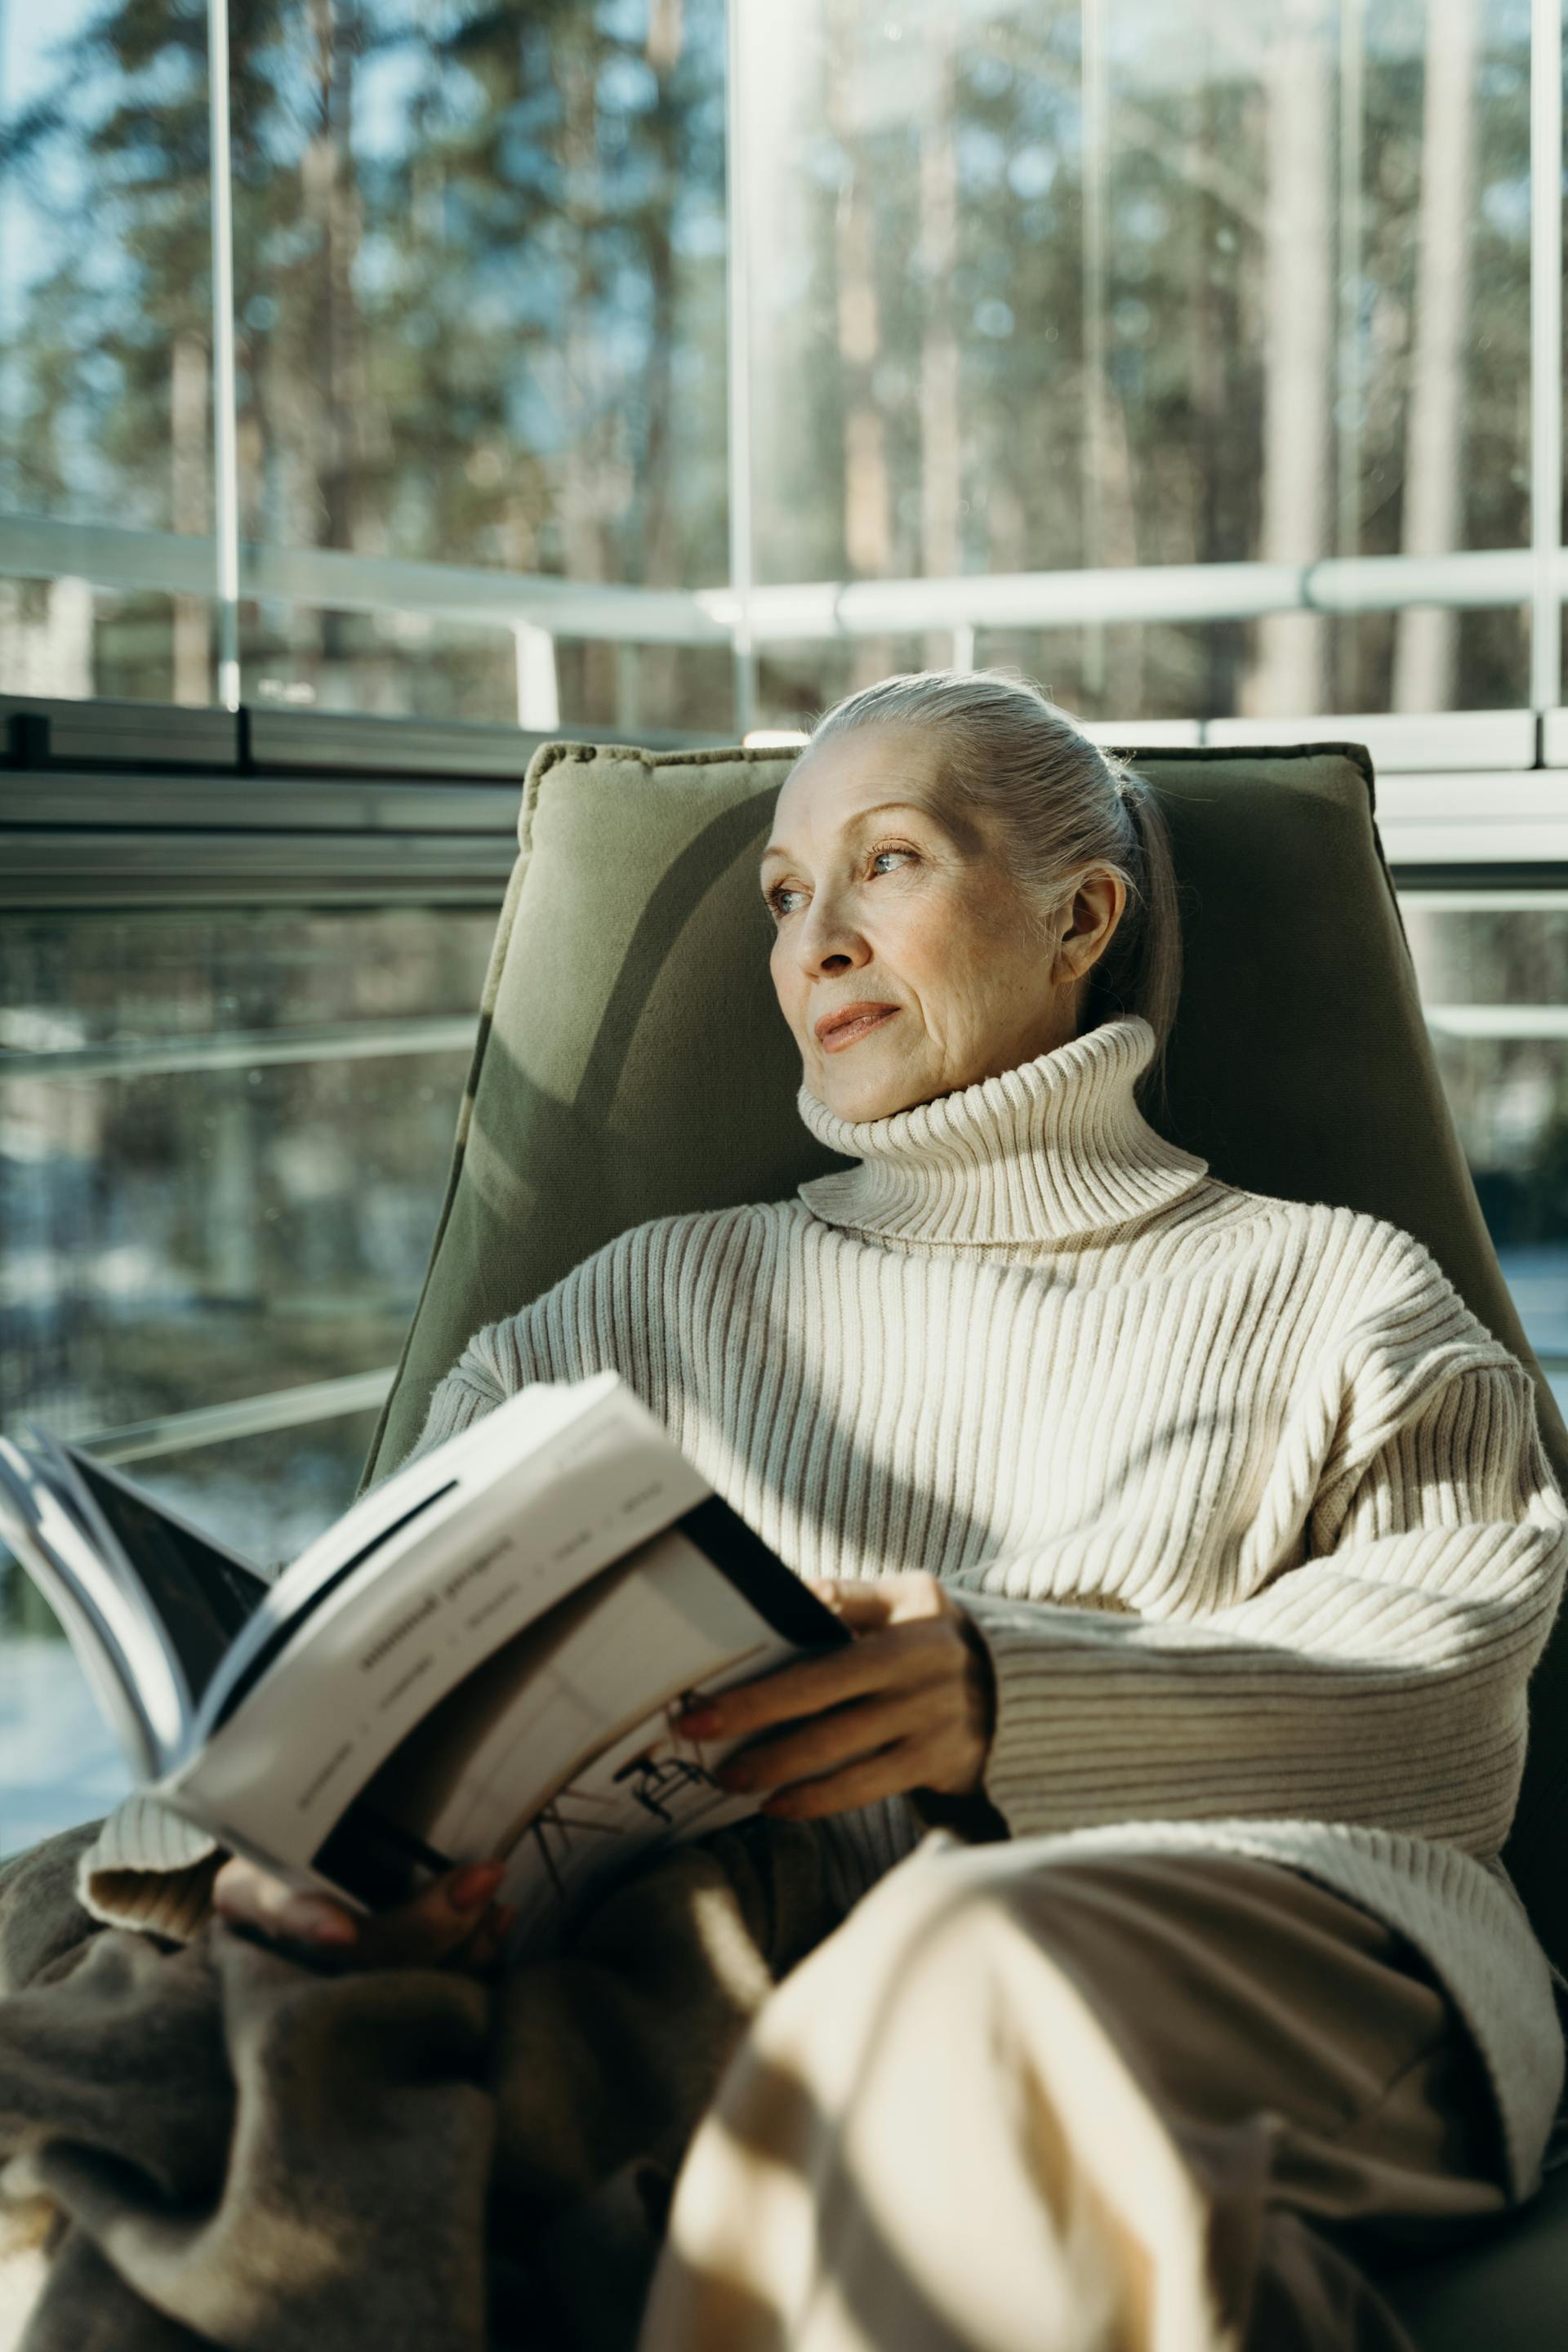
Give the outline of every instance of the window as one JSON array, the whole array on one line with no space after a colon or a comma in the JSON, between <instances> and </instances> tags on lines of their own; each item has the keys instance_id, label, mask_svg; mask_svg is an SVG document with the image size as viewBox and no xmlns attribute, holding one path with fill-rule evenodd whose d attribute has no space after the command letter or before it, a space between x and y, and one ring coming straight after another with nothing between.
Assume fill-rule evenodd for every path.
<instances>
[{"instance_id":1,"label":"window","mask_svg":"<svg viewBox=\"0 0 1568 2352\"><path fill-rule=\"evenodd\" d=\"M109 695L206 703L213 562L197 557L174 582L154 556L177 533L198 546L212 528L210 161L205 22L199 7L173 7L153 53L135 37L134 10L104 11L92 0L61 0L47 8L7 7L0 16L4 145L0 152L0 684L7 692L72 698ZM92 532L109 523L121 544L144 550L143 562L94 567L85 555Z\"/></svg>"},{"instance_id":2,"label":"window","mask_svg":"<svg viewBox=\"0 0 1568 2352\"><path fill-rule=\"evenodd\" d=\"M346 1504L425 1268L529 751L546 733L724 744L756 728L796 729L845 688L900 667L1014 662L1115 742L1365 740L1439 1060L1486 1214L1533 1344L1568 1399L1568 711L1562 707L1562 23L1514 0L595 0L553 11L498 0L55 0L0 14L0 1423L25 1409L101 1446L262 1559L285 1558ZM0 1585L18 1638L0 1646L0 1851L112 1800L121 1768L30 1597Z\"/></svg>"},{"instance_id":3,"label":"window","mask_svg":"<svg viewBox=\"0 0 1568 2352\"><path fill-rule=\"evenodd\" d=\"M1560 697L1561 156L1531 148L1531 82L1562 80L1562 31L1523 0L1306 0L1285 10L1258 0L984 0L956 12L924 0L612 0L552 14L477 0L300 0L216 9L229 70L212 83L205 0L156 11L64 0L56 10L6 13L0 253L0 681L8 689L661 732L791 723L856 679L928 660L1016 660L1084 715L1115 722L1555 708ZM232 603L238 666L226 684L219 657ZM226 210L214 268L213 171Z\"/></svg>"},{"instance_id":4,"label":"window","mask_svg":"<svg viewBox=\"0 0 1568 2352\"><path fill-rule=\"evenodd\" d=\"M42 694L222 701L219 520L230 487L238 537L237 688L247 704L555 726L561 719L654 730L728 724L730 635L692 595L726 570L724 20L721 0L657 0L548 12L452 0L415 9L405 0L228 0L226 107L212 111L205 0L148 12L124 0L63 0L58 9L5 12L0 286L7 350L0 393L0 688ZM231 211L232 302L214 268L208 212L214 152Z\"/></svg>"},{"instance_id":5,"label":"window","mask_svg":"<svg viewBox=\"0 0 1568 2352\"><path fill-rule=\"evenodd\" d=\"M1111 719L1510 708L1530 702L1529 565L1491 560L1531 546L1531 11L1522 0L1445 0L1445 6L1081 0L952 6L742 0L741 151L757 575L783 612L791 583L904 583L862 603L888 618L836 652L848 684L928 661L1018 661L1077 712ZM819 689L816 643L764 663L776 696L804 709Z\"/></svg>"},{"instance_id":6,"label":"window","mask_svg":"<svg viewBox=\"0 0 1568 2352\"><path fill-rule=\"evenodd\" d=\"M1568 1407L1568 891L1405 893L1402 906L1444 1084L1491 1235L1535 1352L1564 1411Z\"/></svg>"}]
</instances>

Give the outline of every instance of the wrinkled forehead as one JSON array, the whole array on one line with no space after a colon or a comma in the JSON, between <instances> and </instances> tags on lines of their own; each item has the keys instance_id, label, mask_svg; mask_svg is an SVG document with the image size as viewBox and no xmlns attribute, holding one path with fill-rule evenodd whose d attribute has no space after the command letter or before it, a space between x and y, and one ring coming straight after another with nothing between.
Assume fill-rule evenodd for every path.
<instances>
[{"instance_id":1,"label":"wrinkled forehead","mask_svg":"<svg viewBox=\"0 0 1568 2352\"><path fill-rule=\"evenodd\" d=\"M889 726L845 730L805 750L781 786L775 803L769 852L787 853L798 835L829 837L894 804L922 813L959 839L978 838L977 831L951 788L945 748L935 730Z\"/></svg>"}]
</instances>

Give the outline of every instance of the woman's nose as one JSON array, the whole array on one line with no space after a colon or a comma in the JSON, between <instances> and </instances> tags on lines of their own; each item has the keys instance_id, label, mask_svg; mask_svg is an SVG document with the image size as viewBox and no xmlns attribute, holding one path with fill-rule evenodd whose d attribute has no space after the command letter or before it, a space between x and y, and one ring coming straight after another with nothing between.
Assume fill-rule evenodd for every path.
<instances>
[{"instance_id":1,"label":"woman's nose","mask_svg":"<svg viewBox=\"0 0 1568 2352\"><path fill-rule=\"evenodd\" d=\"M813 899L797 941L804 968L815 971L843 964L852 969L868 960L868 947L841 903L820 896Z\"/></svg>"}]
</instances>

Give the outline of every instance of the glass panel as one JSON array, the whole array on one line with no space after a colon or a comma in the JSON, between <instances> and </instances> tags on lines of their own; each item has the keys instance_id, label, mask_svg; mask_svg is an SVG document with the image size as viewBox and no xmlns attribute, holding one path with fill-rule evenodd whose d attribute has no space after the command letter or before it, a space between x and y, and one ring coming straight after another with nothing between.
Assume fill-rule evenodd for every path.
<instances>
[{"instance_id":1,"label":"glass panel","mask_svg":"<svg viewBox=\"0 0 1568 2352\"><path fill-rule=\"evenodd\" d=\"M211 530L211 361L208 99L205 8L197 4L150 10L129 0L52 0L49 7L0 7L0 513L198 535ZM68 575L65 559L41 547L37 579L0 578L0 691L78 698L100 694L204 704L213 698L211 604L204 594L110 594Z\"/></svg>"},{"instance_id":2,"label":"glass panel","mask_svg":"<svg viewBox=\"0 0 1568 2352\"><path fill-rule=\"evenodd\" d=\"M723 0L621 0L592 8L541 10L516 0L452 0L416 11L403 0L233 0L237 302L244 532L268 542L616 583L709 586L727 577L726 445ZM278 605L253 614L245 644L247 698L275 678L333 709L510 719L518 714L517 652L504 621L462 643L452 628ZM729 678L715 707L710 663L662 646L637 654L639 711L654 729L728 724ZM576 723L615 718L626 698L614 643L563 646L559 717Z\"/></svg>"},{"instance_id":3,"label":"glass panel","mask_svg":"<svg viewBox=\"0 0 1568 2352\"><path fill-rule=\"evenodd\" d=\"M473 1022L494 925L494 912L402 908L328 914L201 912L153 919L97 915L8 919L0 930L0 1423L29 1412L74 1435L394 1362L417 1295L444 1183Z\"/></svg>"},{"instance_id":4,"label":"glass panel","mask_svg":"<svg viewBox=\"0 0 1568 2352\"><path fill-rule=\"evenodd\" d=\"M1028 635L1023 656L1052 689L1090 716L1144 717L1485 707L1528 700L1527 642L1515 607L1333 619L1305 612L1177 626L1138 621L1139 568L1386 555L1418 559L1529 544L1529 7L1525 0L1228 0L1177 10L1154 0L981 0L959 12L937 0L741 0L742 82L758 574L765 583L1108 568L1127 607L1126 624ZM889 668L883 639L854 646L852 684ZM951 631L931 630L923 660L953 659ZM988 635L975 659L1007 658Z\"/></svg>"},{"instance_id":5,"label":"glass panel","mask_svg":"<svg viewBox=\"0 0 1568 2352\"><path fill-rule=\"evenodd\" d=\"M104 1721L70 1648L48 1629L6 1630L0 1643L0 1858L22 1851L55 1832L108 1812L129 1790L132 1781L116 1741Z\"/></svg>"},{"instance_id":6,"label":"glass panel","mask_svg":"<svg viewBox=\"0 0 1568 2352\"><path fill-rule=\"evenodd\" d=\"M1568 894L1532 893L1514 904L1503 894L1455 898L1405 896L1405 918L1442 1076L1486 1220L1531 1342L1568 1412Z\"/></svg>"}]
</instances>

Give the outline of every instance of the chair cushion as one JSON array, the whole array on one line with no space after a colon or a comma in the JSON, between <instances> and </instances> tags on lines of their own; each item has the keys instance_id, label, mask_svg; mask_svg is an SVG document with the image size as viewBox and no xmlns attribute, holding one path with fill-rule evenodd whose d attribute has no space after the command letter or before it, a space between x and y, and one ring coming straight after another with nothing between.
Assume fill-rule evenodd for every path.
<instances>
[{"instance_id":1,"label":"chair cushion","mask_svg":"<svg viewBox=\"0 0 1568 2352\"><path fill-rule=\"evenodd\" d=\"M756 881L774 797L798 752L768 749L675 752L552 741L534 752L523 787L519 856L498 929L450 1178L426 1284L366 1474L391 1468L417 1436L432 1389L477 1328L515 1310L626 1227L661 1215L782 1196L837 1161L812 1139L795 1109L800 1066L766 969L771 925ZM1528 1348L1481 1216L1429 1044L1397 905L1375 831L1371 762L1360 746L1140 753L1137 763L1170 822L1184 899L1185 978L1170 1056L1171 1133L1231 1183L1283 1197L1339 1202L1382 1215L1423 1240L1482 1320L1536 1371L1547 1450L1568 1483L1568 1433ZM1531 1766L1509 1861L1548 1947L1568 1964L1568 1885L1557 1865L1555 1794L1568 1783L1568 1640L1560 1639L1537 1675Z\"/></svg>"},{"instance_id":2,"label":"chair cushion","mask_svg":"<svg viewBox=\"0 0 1568 2352\"><path fill-rule=\"evenodd\" d=\"M1559 2169L1528 2205L1475 2237L1465 2231L1452 2251L1373 2269L1380 2288L1421 2352L1555 2352L1568 2338L1568 2169Z\"/></svg>"}]
</instances>

